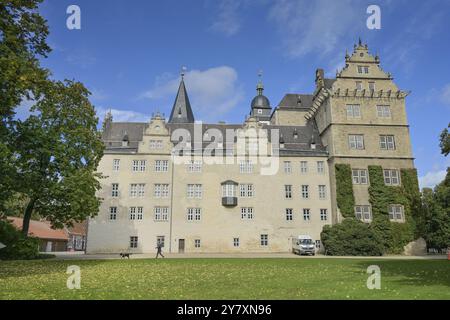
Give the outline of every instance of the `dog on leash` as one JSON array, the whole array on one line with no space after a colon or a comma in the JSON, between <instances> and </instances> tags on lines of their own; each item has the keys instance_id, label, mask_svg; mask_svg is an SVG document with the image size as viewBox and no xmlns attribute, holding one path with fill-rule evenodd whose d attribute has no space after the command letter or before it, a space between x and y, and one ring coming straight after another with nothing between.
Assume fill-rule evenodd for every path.
<instances>
[{"instance_id":1,"label":"dog on leash","mask_svg":"<svg viewBox=\"0 0 450 320\"><path fill-rule=\"evenodd\" d=\"M120 255L122 259L125 258L126 258L130 259L130 255L132 254L129 253L120 253Z\"/></svg>"}]
</instances>

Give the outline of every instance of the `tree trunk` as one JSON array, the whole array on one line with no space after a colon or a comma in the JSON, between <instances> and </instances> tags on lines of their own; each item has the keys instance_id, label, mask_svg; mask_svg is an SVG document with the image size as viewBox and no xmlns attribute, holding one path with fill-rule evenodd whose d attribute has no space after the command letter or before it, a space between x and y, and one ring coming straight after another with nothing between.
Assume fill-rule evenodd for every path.
<instances>
[{"instance_id":1,"label":"tree trunk","mask_svg":"<svg viewBox=\"0 0 450 320\"><path fill-rule=\"evenodd\" d=\"M36 200L37 199L30 199L30 200L25 210L23 221L22 232L25 237L27 237L28 236L29 226L32 214Z\"/></svg>"}]
</instances>

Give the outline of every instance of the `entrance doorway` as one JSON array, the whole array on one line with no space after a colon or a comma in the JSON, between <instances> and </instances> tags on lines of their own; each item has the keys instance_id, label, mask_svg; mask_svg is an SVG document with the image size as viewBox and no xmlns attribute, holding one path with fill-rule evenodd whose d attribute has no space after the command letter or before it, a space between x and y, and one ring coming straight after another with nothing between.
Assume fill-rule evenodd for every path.
<instances>
[{"instance_id":1,"label":"entrance doorway","mask_svg":"<svg viewBox=\"0 0 450 320\"><path fill-rule=\"evenodd\" d=\"M185 249L185 239L179 239L179 251L177 252L181 253L184 253Z\"/></svg>"}]
</instances>

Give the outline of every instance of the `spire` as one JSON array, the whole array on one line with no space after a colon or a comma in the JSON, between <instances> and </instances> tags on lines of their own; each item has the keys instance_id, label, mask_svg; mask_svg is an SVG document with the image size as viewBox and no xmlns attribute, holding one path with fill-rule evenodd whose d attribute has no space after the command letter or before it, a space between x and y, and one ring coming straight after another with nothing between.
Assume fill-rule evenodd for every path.
<instances>
[{"instance_id":1,"label":"spire","mask_svg":"<svg viewBox=\"0 0 450 320\"><path fill-rule=\"evenodd\" d=\"M258 73L259 80L257 86L257 92L259 96L262 96L263 95L264 87L262 80L263 71L261 69Z\"/></svg>"},{"instance_id":2,"label":"spire","mask_svg":"<svg viewBox=\"0 0 450 320\"><path fill-rule=\"evenodd\" d=\"M171 113L169 120L169 123L194 123L195 120L189 100L184 81L185 72L187 68L183 67L181 73L181 79L178 91Z\"/></svg>"}]
</instances>

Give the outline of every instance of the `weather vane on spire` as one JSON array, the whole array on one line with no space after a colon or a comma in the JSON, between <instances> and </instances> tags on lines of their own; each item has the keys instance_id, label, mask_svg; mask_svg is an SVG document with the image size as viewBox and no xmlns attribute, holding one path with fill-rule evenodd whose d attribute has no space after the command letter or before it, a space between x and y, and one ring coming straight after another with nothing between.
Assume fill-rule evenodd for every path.
<instances>
[{"instance_id":1,"label":"weather vane on spire","mask_svg":"<svg viewBox=\"0 0 450 320\"><path fill-rule=\"evenodd\" d=\"M262 95L263 93L264 87L262 82L263 70L260 69L258 73L259 80L257 86L257 91L259 95Z\"/></svg>"},{"instance_id":2,"label":"weather vane on spire","mask_svg":"<svg viewBox=\"0 0 450 320\"><path fill-rule=\"evenodd\" d=\"M187 68L186 66L182 66L180 74L181 74L182 79L184 79L185 73L186 75Z\"/></svg>"}]
</instances>

